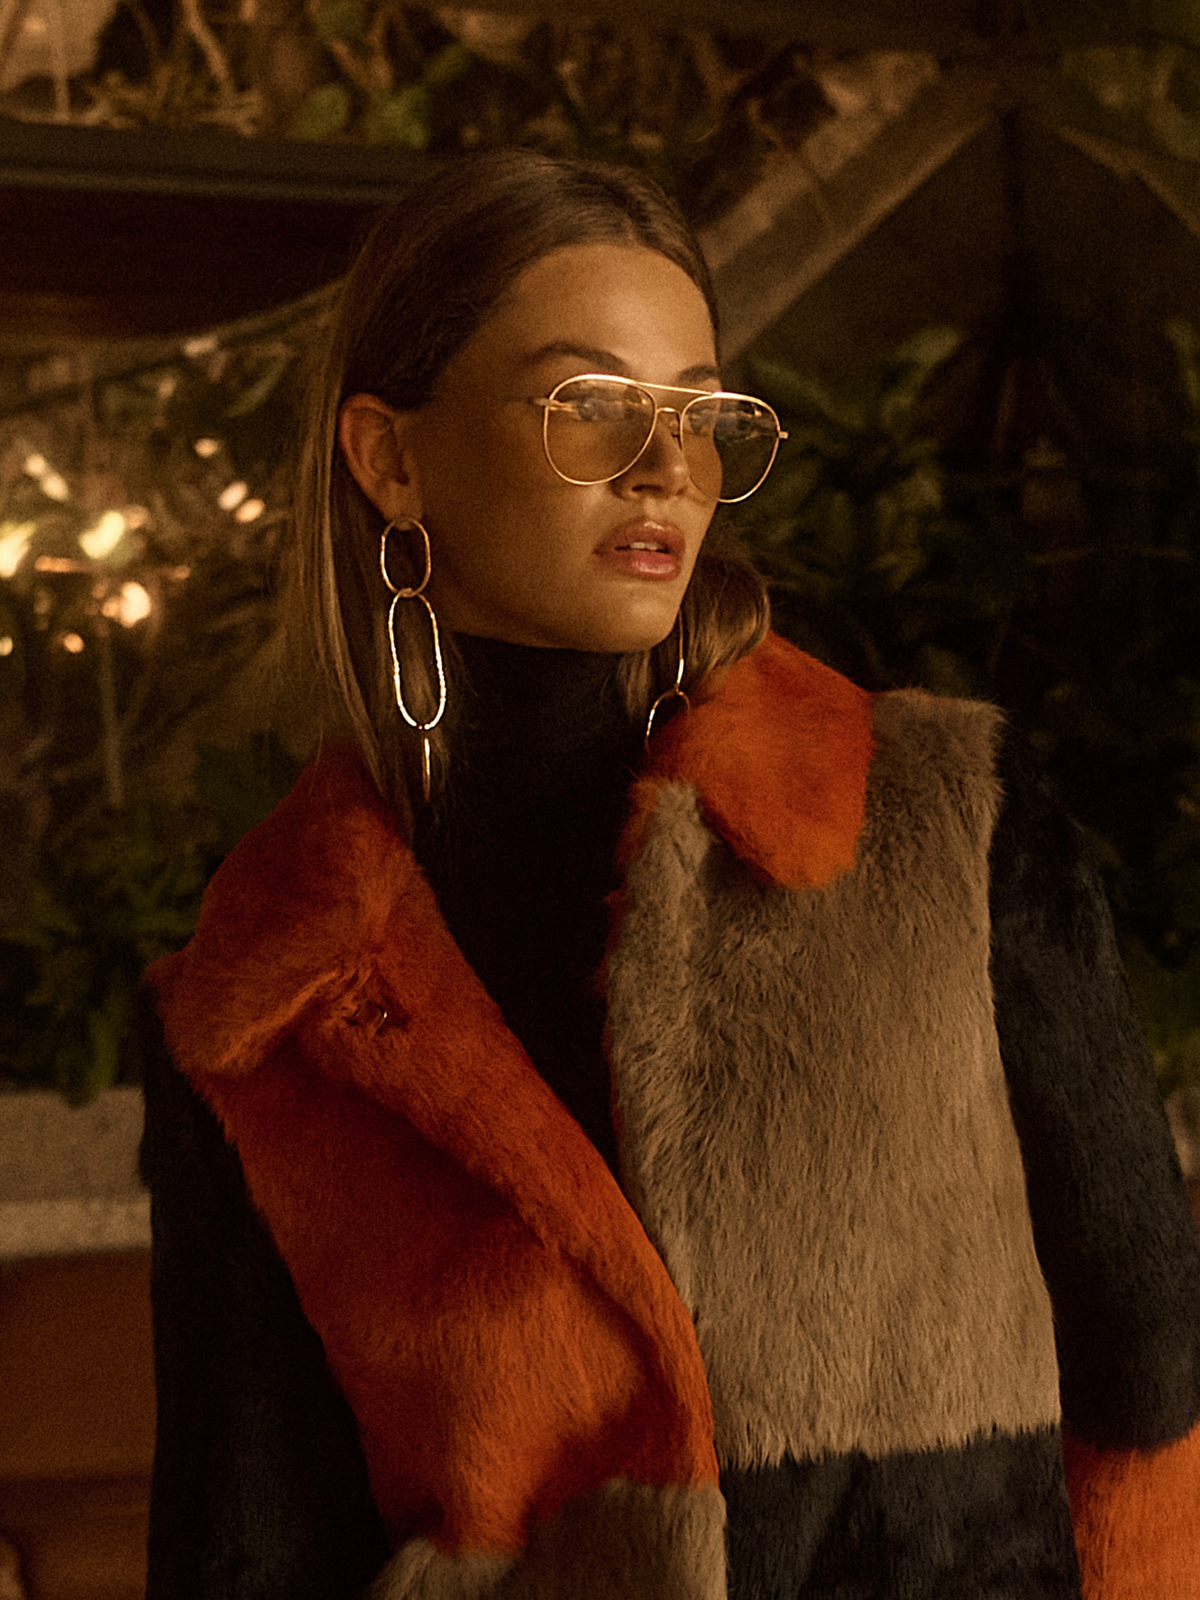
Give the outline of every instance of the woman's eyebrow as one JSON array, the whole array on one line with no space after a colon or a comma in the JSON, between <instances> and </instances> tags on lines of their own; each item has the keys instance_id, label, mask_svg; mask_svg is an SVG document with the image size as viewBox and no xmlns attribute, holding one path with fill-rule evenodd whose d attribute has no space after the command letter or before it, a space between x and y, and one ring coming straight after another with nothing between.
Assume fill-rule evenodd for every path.
<instances>
[{"instance_id":1,"label":"woman's eyebrow","mask_svg":"<svg viewBox=\"0 0 1200 1600\"><path fill-rule=\"evenodd\" d=\"M634 376L629 366L612 352L588 345L564 340L549 343L540 347L525 358L524 365L533 366L558 357L571 357L584 361L593 369L630 377Z\"/></svg>"},{"instance_id":2,"label":"woman's eyebrow","mask_svg":"<svg viewBox=\"0 0 1200 1600\"><path fill-rule=\"evenodd\" d=\"M555 358L570 357L583 361L592 370L632 378L638 376L627 363L612 352L582 343L560 340L541 346L524 359L523 364L531 367ZM713 381L720 382L720 375L716 365L709 363L699 363L678 374L676 382L683 387Z\"/></svg>"}]
</instances>

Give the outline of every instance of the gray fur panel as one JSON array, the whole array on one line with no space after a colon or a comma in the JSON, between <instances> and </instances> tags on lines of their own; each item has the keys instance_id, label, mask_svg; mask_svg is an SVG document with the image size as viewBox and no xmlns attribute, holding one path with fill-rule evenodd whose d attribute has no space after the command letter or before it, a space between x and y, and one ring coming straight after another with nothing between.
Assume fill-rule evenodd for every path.
<instances>
[{"instance_id":1,"label":"gray fur panel","mask_svg":"<svg viewBox=\"0 0 1200 1600\"><path fill-rule=\"evenodd\" d=\"M643 1486L612 1479L598 1495L570 1504L532 1530L527 1550L517 1559L479 1555L445 1555L424 1540L410 1540L389 1562L372 1587L369 1600L726 1600L725 1505L715 1484L696 1488Z\"/></svg>"},{"instance_id":2,"label":"gray fur panel","mask_svg":"<svg viewBox=\"0 0 1200 1600\"><path fill-rule=\"evenodd\" d=\"M905 692L880 698L865 826L855 868L825 888L797 891L762 885L703 822L694 790L681 782L662 791L645 847L627 877L628 906L608 969L610 1051L626 1188L694 1317L711 1386L722 1464L742 1467L860 1451L870 1456L962 1445L995 1429L1014 1434L1058 1420L1057 1373L1049 1302L1034 1252L1022 1170L995 1033L989 973L987 848L1000 797L992 769L999 714L986 707Z\"/></svg>"}]
</instances>

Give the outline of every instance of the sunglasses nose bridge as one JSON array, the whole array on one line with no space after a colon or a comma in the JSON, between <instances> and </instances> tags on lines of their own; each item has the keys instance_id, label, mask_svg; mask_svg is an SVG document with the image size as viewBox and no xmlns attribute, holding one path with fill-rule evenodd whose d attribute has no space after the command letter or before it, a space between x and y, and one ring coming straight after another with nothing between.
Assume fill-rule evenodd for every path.
<instances>
[{"instance_id":1,"label":"sunglasses nose bridge","mask_svg":"<svg viewBox=\"0 0 1200 1600\"><path fill-rule=\"evenodd\" d=\"M658 428L660 419L665 419L667 428L676 446L683 456L684 452L682 421L682 412L680 408L656 404L654 413L643 448L643 452L648 449Z\"/></svg>"}]
</instances>

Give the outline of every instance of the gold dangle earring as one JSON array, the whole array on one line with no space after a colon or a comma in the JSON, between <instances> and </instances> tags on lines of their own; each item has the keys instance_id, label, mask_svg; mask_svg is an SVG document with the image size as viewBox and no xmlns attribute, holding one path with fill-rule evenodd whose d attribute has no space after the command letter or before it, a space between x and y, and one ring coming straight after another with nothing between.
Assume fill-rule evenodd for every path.
<instances>
[{"instance_id":1,"label":"gold dangle earring","mask_svg":"<svg viewBox=\"0 0 1200 1600\"><path fill-rule=\"evenodd\" d=\"M433 608L424 592L431 576L431 547L427 531L417 518L404 518L401 522L389 521L383 530L380 543L380 570L385 584L392 597L388 613L387 630L393 669L393 686L396 705L405 722L422 736L422 784L424 801L429 803L431 791L430 731L438 725L446 709L447 693L438 622ZM403 600L419 600L427 613L432 635L433 661L438 683L438 703L433 716L425 721L418 720L408 710L403 697L400 660L395 628L397 606ZM397 587L393 581L387 568L387 550L389 533L415 530L421 535L424 547L424 571L419 584L411 587Z\"/></svg>"},{"instance_id":2,"label":"gold dangle earring","mask_svg":"<svg viewBox=\"0 0 1200 1600\"><path fill-rule=\"evenodd\" d=\"M655 699L649 711L646 726L644 743L648 752L656 714L665 701L675 698L681 700L686 711L691 712L690 700L681 687L686 667L686 661L684 645L684 622L681 608L677 618L678 634L678 659L674 684Z\"/></svg>"}]
</instances>

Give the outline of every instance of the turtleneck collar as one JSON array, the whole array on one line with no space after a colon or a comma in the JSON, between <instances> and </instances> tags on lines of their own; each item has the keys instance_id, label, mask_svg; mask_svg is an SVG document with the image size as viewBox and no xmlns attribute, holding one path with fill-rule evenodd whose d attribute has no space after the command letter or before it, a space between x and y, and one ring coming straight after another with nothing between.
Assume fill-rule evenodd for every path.
<instances>
[{"instance_id":1,"label":"turtleneck collar","mask_svg":"<svg viewBox=\"0 0 1200 1600\"><path fill-rule=\"evenodd\" d=\"M491 750L501 745L525 744L527 759L543 748L560 754L579 752L598 743L606 744L629 723L616 694L616 676L620 655L529 646L462 634L455 638L466 679L466 701L460 723L470 750Z\"/></svg>"}]
</instances>

